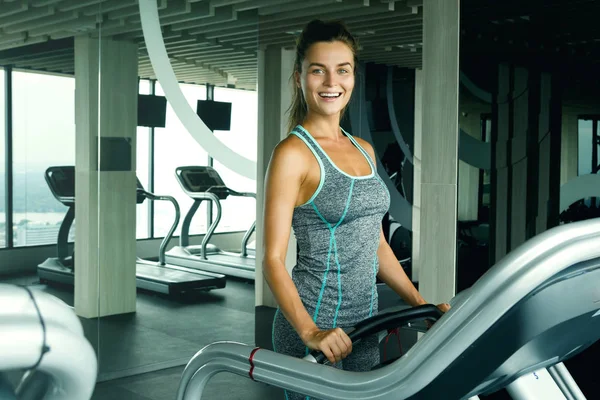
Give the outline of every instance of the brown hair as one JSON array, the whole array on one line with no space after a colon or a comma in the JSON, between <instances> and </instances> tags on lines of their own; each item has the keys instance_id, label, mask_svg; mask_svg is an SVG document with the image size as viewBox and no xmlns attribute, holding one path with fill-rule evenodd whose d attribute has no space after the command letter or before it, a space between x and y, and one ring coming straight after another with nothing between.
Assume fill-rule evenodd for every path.
<instances>
[{"instance_id":1,"label":"brown hair","mask_svg":"<svg viewBox=\"0 0 600 400\"><path fill-rule=\"evenodd\" d=\"M317 19L308 23L297 40L296 45L296 54L293 72L290 79L293 83L293 94L292 103L287 111L289 115L288 124L288 131L291 131L297 125L303 122L307 113L307 106L303 96L302 91L295 83L295 72L301 73L302 65L309 47L318 42L330 42L339 41L344 43L352 50L354 57L354 68L355 74L358 63L358 57L357 59L358 45L357 41L351 34L343 23L339 21L324 22ZM341 114L344 115L345 107Z\"/></svg>"}]
</instances>

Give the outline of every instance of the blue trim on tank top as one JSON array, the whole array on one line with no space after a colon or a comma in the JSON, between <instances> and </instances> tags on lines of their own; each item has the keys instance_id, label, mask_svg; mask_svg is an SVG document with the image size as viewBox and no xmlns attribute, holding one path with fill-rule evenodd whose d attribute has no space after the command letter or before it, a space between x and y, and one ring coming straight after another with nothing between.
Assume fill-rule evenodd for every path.
<instances>
[{"instance_id":1,"label":"blue trim on tank top","mask_svg":"<svg viewBox=\"0 0 600 400\"><path fill-rule=\"evenodd\" d=\"M373 265L373 272L374 274L373 279L373 283L371 301L369 315L370 318L373 314L374 299L376 287L377 271L377 264L378 258L376 253L375 255Z\"/></svg>"},{"instance_id":2,"label":"blue trim on tank top","mask_svg":"<svg viewBox=\"0 0 600 400\"><path fill-rule=\"evenodd\" d=\"M348 133L341 129L345 136L349 138L351 141L366 158L370 168L372 172L368 175L360 176L356 176L350 175L339 168L337 166L331 159L327 153L323 149L315 138L301 125L297 125L295 129L298 129L305 133L315 145L323 154L326 159L328 160L332 167L345 176L352 179L357 179L359 180L372 178L375 174L376 170L371 162L370 158L352 137Z\"/></svg>"},{"instance_id":3,"label":"blue trim on tank top","mask_svg":"<svg viewBox=\"0 0 600 400\"><path fill-rule=\"evenodd\" d=\"M327 226L330 231L330 242L327 257L327 265L319 295L317 302L313 320L316 323L322 299L326 284L327 278L330 268L332 242L336 246L335 256L338 267L338 304L336 308L333 325L335 326L339 309L341 305L341 267L338 260L337 253L337 245L335 241L335 231L345 218L348 211L355 181L352 179L344 211L340 219L334 227L325 219L319 211L315 203L311 202L312 206L319 217Z\"/></svg>"},{"instance_id":4,"label":"blue trim on tank top","mask_svg":"<svg viewBox=\"0 0 600 400\"><path fill-rule=\"evenodd\" d=\"M359 150L365 157L370 165L372 169L372 170L376 172L376 169L375 162L368 153L353 137L353 136L348 133L342 128L340 128ZM377 174L374 173L375 176L378 177Z\"/></svg>"},{"instance_id":5,"label":"blue trim on tank top","mask_svg":"<svg viewBox=\"0 0 600 400\"><path fill-rule=\"evenodd\" d=\"M324 184L325 178L325 171L324 166L321 159L314 148L310 144L307 139L297 132L293 130L290 134L293 134L302 140L314 155L319 165L320 169L320 180L319 184L317 188L309 200L303 204L296 207L301 207L311 203L316 197L321 190Z\"/></svg>"},{"instance_id":6,"label":"blue trim on tank top","mask_svg":"<svg viewBox=\"0 0 600 400\"><path fill-rule=\"evenodd\" d=\"M330 231L330 237L326 268L324 275L322 286L320 290L316 305L315 312L313 316L313 320L315 324L318 317L319 310L326 284L327 278L328 273L330 268L331 250L334 237L330 223L322 216L317 207L315 203L311 201L313 208L319 217L327 226Z\"/></svg>"},{"instance_id":7,"label":"blue trim on tank top","mask_svg":"<svg viewBox=\"0 0 600 400\"><path fill-rule=\"evenodd\" d=\"M339 262L337 246L337 241L334 239L335 257L336 263L338 267L337 275L338 285L338 302L335 313L333 323L334 329L337 325L337 319L340 307L341 307L342 299L341 276L341 266ZM336 227L340 224L342 220L344 220L347 214L352 196L355 180L352 180L351 183L347 200L343 215L342 216ZM334 233L331 234L334 235Z\"/></svg>"}]
</instances>

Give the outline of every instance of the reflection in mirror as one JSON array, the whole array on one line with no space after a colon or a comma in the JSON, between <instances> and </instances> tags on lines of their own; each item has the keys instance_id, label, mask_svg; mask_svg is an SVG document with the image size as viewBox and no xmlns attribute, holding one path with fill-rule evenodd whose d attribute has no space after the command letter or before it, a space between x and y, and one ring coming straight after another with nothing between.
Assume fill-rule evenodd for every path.
<instances>
[{"instance_id":1,"label":"reflection in mirror","mask_svg":"<svg viewBox=\"0 0 600 400\"><path fill-rule=\"evenodd\" d=\"M248 235L248 253L254 245L255 200L234 195L235 193L256 192L256 182L221 164L196 138L198 131L190 129L154 68L140 11L143 2L133 2L116 11L117 5L107 2L116 9L109 13L101 31L102 79L99 110L98 184L99 280L101 298L99 312L101 318L99 382L106 394L119 392L115 378L183 366L199 347L220 338L242 341L253 340L253 330L230 328L234 326L251 326L253 321L253 257L240 255L243 239ZM187 1L173 2L154 1L169 63L173 70L176 88L195 120L206 114L203 108L228 103L228 111L215 110L207 114L219 121L207 134L218 139L236 155L256 161L257 121L256 69L257 65L257 9L255 4L225 4ZM228 195L211 202L185 190L176 176L176 168L185 166L211 168L231 190ZM220 265L212 269L198 253L205 238L208 258L218 257L234 266ZM163 397L172 397L178 383L173 379L163 390ZM242 45L228 39L237 37L236 26L246 29ZM161 396L149 386L143 396ZM243 263L243 277L237 276L238 262ZM159 378L173 373L167 370L156 374Z\"/></svg>"},{"instance_id":2,"label":"reflection in mirror","mask_svg":"<svg viewBox=\"0 0 600 400\"><path fill-rule=\"evenodd\" d=\"M75 287L78 252L86 252L85 247L97 247L97 242L90 241L85 245L77 239L79 219L75 215L76 190L75 185L75 169L79 156L77 150L85 125L79 117L83 104L78 102L84 83L78 83L75 43L82 38L88 38L90 45L98 48L97 33L103 22L102 2L44 1L4 1L0 8L0 206L1 223L0 282L23 287L27 298L38 306L46 331L47 344L51 343L57 333L52 321L69 322L68 327L77 336L67 340L83 361L89 349L94 356L79 366L66 353L62 365L54 365L51 356L41 358L38 368L25 375L23 369L8 372L9 384L16 386L20 397L36 386L41 390L55 391L54 385L44 386L49 368L54 368L49 377L51 382L63 381L66 386L63 393L68 398L77 385L63 373L81 377L82 390L87 376L96 381L99 349L98 333L99 321L90 315L81 312L80 300L82 287ZM84 289L85 302L93 309L98 309L97 284ZM98 81L101 67L98 61L90 63L90 81ZM88 128L97 120L98 109L94 108L86 120ZM90 398L94 385L74 396L80 398ZM97 219L95 213L89 213L86 218ZM57 305L51 301L57 298L63 302ZM11 311L4 303L1 309ZM63 351L55 344L55 352ZM42 393L32 397L43 398ZM87 216L83 208L80 215ZM22 365L16 359L14 365ZM59 308L49 309L53 304ZM2 354L4 360L10 355Z\"/></svg>"},{"instance_id":3,"label":"reflection in mirror","mask_svg":"<svg viewBox=\"0 0 600 400\"><path fill-rule=\"evenodd\" d=\"M600 105L597 94L600 87L597 64L600 60L600 43L589 39L600 34L596 18L600 5L596 2L580 2L558 1L536 5L514 2L497 3L490 1L463 0L461 16L460 112L461 148L469 146L469 153L462 157L459 171L458 240L458 286L460 290L470 287L493 265L526 241L556 226L598 217L598 128ZM598 356L600 349L598 343L565 363L587 398L597 397L598 392L587 369ZM489 149L488 167L484 169L477 159ZM473 137L480 142L471 147ZM466 133L472 138L462 138Z\"/></svg>"}]
</instances>

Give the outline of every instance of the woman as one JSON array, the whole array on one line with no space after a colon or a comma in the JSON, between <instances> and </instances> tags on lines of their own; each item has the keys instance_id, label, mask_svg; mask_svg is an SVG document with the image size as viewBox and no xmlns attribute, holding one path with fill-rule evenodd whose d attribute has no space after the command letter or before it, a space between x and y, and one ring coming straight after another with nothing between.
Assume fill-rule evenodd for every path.
<instances>
[{"instance_id":1,"label":"woman","mask_svg":"<svg viewBox=\"0 0 600 400\"><path fill-rule=\"evenodd\" d=\"M379 363L379 350L376 336L362 341L354 347L343 329L377 313L376 277L380 278L409 304L415 306L426 303L406 275L383 236L381 221L389 206L389 193L376 172L374 150L366 141L353 137L340 128L340 119L350 100L354 86L357 63L357 43L344 26L336 22L327 23L317 20L309 23L298 40L293 78L294 82L294 97L290 112L289 129L292 133L277 145L272 155L266 177L264 227L264 276L279 305L273 324L273 342L275 351L302 358L311 350L321 350L331 363L346 370L366 371ZM292 226L299 246L298 260L290 278L284 263ZM305 397L288 393L288 400ZM437 306L444 312L450 307L446 304Z\"/></svg>"}]
</instances>

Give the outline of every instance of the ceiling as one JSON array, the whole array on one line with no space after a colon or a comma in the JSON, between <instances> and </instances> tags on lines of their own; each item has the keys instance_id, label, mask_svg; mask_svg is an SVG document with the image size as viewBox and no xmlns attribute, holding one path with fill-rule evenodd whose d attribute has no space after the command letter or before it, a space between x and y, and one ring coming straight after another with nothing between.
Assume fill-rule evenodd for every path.
<instances>
[{"instance_id":1,"label":"ceiling","mask_svg":"<svg viewBox=\"0 0 600 400\"><path fill-rule=\"evenodd\" d=\"M166 46L174 71L181 82L226 86L233 83L237 88L256 89L258 49L268 45L293 47L296 36L307 22L314 18L343 20L360 41L360 60L408 68L422 67L423 25L423 0L156 0ZM586 88L600 86L600 23L600 0L461 0L461 69L483 86L493 90L494 65L502 61L538 63L545 68L560 68L565 76ZM0 65L70 74L74 72L74 35L100 36L136 42L139 47L139 77L155 78L143 39L137 0L0 0Z\"/></svg>"},{"instance_id":2,"label":"ceiling","mask_svg":"<svg viewBox=\"0 0 600 400\"><path fill-rule=\"evenodd\" d=\"M256 89L257 75L257 53L259 46L276 45L292 47L296 36L307 22L314 18L343 20L359 39L361 60L411 68L421 67L422 53L422 0L166 0L157 0L165 44L177 77L182 82L224 86L234 83L237 88ZM92 35L137 42L139 46L139 77L144 78L155 78L143 39L137 0L0 0L0 65L11 65L15 68L25 68L70 74L74 73L73 37L77 35Z\"/></svg>"}]
</instances>

